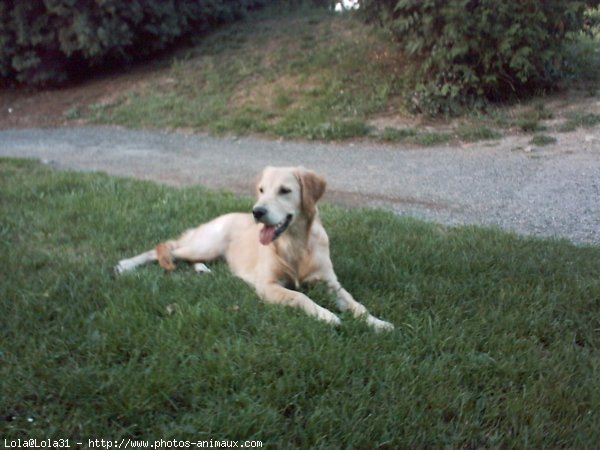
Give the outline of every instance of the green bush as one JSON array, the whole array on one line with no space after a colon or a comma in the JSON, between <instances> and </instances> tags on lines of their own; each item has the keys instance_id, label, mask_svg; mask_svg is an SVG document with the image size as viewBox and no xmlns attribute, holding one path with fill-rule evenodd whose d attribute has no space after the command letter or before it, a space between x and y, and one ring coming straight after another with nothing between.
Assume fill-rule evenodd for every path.
<instances>
[{"instance_id":1,"label":"green bush","mask_svg":"<svg viewBox=\"0 0 600 450\"><path fill-rule=\"evenodd\" d=\"M193 30L201 31L222 23L234 20L257 8L275 0L29 0L1 0L0 5L0 78L15 80L21 83L32 84L57 83L101 65L139 59L164 48L180 37Z\"/></svg>"},{"instance_id":2,"label":"green bush","mask_svg":"<svg viewBox=\"0 0 600 450\"><path fill-rule=\"evenodd\" d=\"M582 30L585 25L584 15L586 8L598 6L600 0L525 0L504 2L495 0L363 0L361 10L367 20L378 22L403 44L405 49L417 62L412 103L415 108L428 113L452 113L477 101L497 101L553 87L562 75L565 42L574 31Z\"/></svg>"}]
</instances>

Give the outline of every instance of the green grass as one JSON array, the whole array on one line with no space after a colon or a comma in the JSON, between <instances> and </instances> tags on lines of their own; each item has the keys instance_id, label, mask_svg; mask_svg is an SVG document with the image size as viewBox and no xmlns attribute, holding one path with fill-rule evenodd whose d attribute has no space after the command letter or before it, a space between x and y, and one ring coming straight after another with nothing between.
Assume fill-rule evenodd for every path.
<instances>
[{"instance_id":1,"label":"green grass","mask_svg":"<svg viewBox=\"0 0 600 450\"><path fill-rule=\"evenodd\" d=\"M547 135L539 134L533 136L529 143L530 144L538 146L543 146L555 144L558 141L555 137Z\"/></svg>"},{"instance_id":2,"label":"green grass","mask_svg":"<svg viewBox=\"0 0 600 450\"><path fill-rule=\"evenodd\" d=\"M485 126L479 126L466 126L458 127L456 131L458 138L464 141L468 142L472 142L486 140L494 140L502 138L502 134L494 130Z\"/></svg>"},{"instance_id":3,"label":"green grass","mask_svg":"<svg viewBox=\"0 0 600 450\"><path fill-rule=\"evenodd\" d=\"M546 129L545 125L541 122L554 118L554 112L547 107L543 100L535 100L533 104L519 111L514 112L506 108L493 108L488 117L480 115L476 118L483 121L490 121L494 126L502 128L512 128L527 133L532 133L542 131Z\"/></svg>"},{"instance_id":4,"label":"green grass","mask_svg":"<svg viewBox=\"0 0 600 450\"><path fill-rule=\"evenodd\" d=\"M570 114L565 122L559 129L559 131L564 132L570 132L575 130L581 127L586 128L593 127L600 124L600 114L590 113L584 113L578 112L576 113Z\"/></svg>"},{"instance_id":5,"label":"green grass","mask_svg":"<svg viewBox=\"0 0 600 450\"><path fill-rule=\"evenodd\" d=\"M499 139L503 136L498 132L485 126L473 125L464 125L456 128L453 133L443 132L435 132L419 131L413 128L407 128L399 129L391 127L386 127L381 133L375 134L379 140L387 142L405 142L425 146L431 146L449 143L457 140L469 142L488 140Z\"/></svg>"},{"instance_id":6,"label":"green grass","mask_svg":"<svg viewBox=\"0 0 600 450\"><path fill-rule=\"evenodd\" d=\"M371 114L385 109L389 101L402 92L402 62L397 49L369 27L347 16L336 15L324 9L301 9L290 13L270 10L253 15L251 19L230 25L212 34L199 36L194 46L180 52L166 74L142 91L119 96L109 104L90 108L87 117L91 122L117 124L133 127L185 128L222 134L263 133L279 137L337 140L363 136L368 132L365 120Z\"/></svg>"},{"instance_id":7,"label":"green grass","mask_svg":"<svg viewBox=\"0 0 600 450\"><path fill-rule=\"evenodd\" d=\"M395 142L404 140L408 138L412 138L418 134L418 131L413 128L404 128L400 129L392 127L387 127L380 133L379 139L389 142Z\"/></svg>"},{"instance_id":8,"label":"green grass","mask_svg":"<svg viewBox=\"0 0 600 450\"><path fill-rule=\"evenodd\" d=\"M326 205L320 211L331 238L332 256L340 281L375 314L397 325L394 332L378 334L344 313L342 326L335 329L292 309L261 304L250 287L230 275L225 263L212 264L213 274L200 276L184 263L172 274L151 265L115 279L111 268L118 261L217 214L251 208L252 200L195 188L179 189L101 175L54 172L32 162L0 159L0 265L5 269L0 284L1 311L0 318L0 435L2 439L49 438L215 439L260 440L269 448L595 448L600 439L598 424L600 297L600 248L574 246L566 242L524 239L495 230L466 227L448 229L371 210L348 210ZM305 291L324 306L334 308L333 300L319 285Z\"/></svg>"},{"instance_id":9,"label":"green grass","mask_svg":"<svg viewBox=\"0 0 600 450\"><path fill-rule=\"evenodd\" d=\"M399 46L374 25L366 25L351 15L338 15L324 9L302 7L287 11L283 8L268 8L242 21L225 26L215 32L192 37L188 47L174 53L167 69L154 73L142 82L133 84L129 92L116 93L98 103L83 107L74 106L64 113L67 119L84 119L91 123L120 125L137 128L182 129L224 135L262 134L266 136L298 139L343 140L368 136L388 142L404 141L416 145L438 145L459 139L470 142L500 138L501 134L493 128L515 129L528 133L545 131L544 121L555 117L548 97L533 98L531 108L517 112L513 106L489 106L489 110L472 112L462 117L470 123L451 130L454 137L444 131L419 131L412 137L389 130L371 130L367 124L381 116L410 116L405 101L413 96L409 63ZM579 34L568 42L564 89L588 90L591 96L597 95L600 84L600 57L598 32L593 35ZM577 127L577 123L569 122L564 127Z\"/></svg>"},{"instance_id":10,"label":"green grass","mask_svg":"<svg viewBox=\"0 0 600 450\"><path fill-rule=\"evenodd\" d=\"M451 134L444 132L419 132L411 128L401 129L397 129L388 127L383 130L383 132L377 135L378 139L385 142L403 142L426 147L449 143L454 140Z\"/></svg>"},{"instance_id":11,"label":"green grass","mask_svg":"<svg viewBox=\"0 0 600 450\"><path fill-rule=\"evenodd\" d=\"M449 133L443 132L423 132L418 134L412 139L416 144L424 146L431 146L449 143L453 140L453 135Z\"/></svg>"},{"instance_id":12,"label":"green grass","mask_svg":"<svg viewBox=\"0 0 600 450\"><path fill-rule=\"evenodd\" d=\"M540 124L541 121L548 120L553 118L553 113L547 109L543 103L536 103L529 109L524 111L517 116L512 125L517 127L524 132L533 132L542 131L546 128Z\"/></svg>"}]
</instances>

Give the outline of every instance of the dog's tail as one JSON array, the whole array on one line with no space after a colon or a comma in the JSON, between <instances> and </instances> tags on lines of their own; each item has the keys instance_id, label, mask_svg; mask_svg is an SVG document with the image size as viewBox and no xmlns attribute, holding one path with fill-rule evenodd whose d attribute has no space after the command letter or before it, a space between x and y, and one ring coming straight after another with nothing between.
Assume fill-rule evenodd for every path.
<instances>
[{"instance_id":1,"label":"dog's tail","mask_svg":"<svg viewBox=\"0 0 600 450\"><path fill-rule=\"evenodd\" d=\"M172 271L176 268L173 257L171 247L168 243L160 243L155 248L159 265L163 268L168 271Z\"/></svg>"}]
</instances>

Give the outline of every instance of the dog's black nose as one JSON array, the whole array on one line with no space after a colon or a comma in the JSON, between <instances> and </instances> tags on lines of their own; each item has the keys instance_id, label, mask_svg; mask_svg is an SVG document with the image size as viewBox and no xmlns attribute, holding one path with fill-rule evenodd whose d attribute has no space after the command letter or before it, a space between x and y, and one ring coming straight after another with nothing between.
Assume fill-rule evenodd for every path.
<instances>
[{"instance_id":1,"label":"dog's black nose","mask_svg":"<svg viewBox=\"0 0 600 450\"><path fill-rule=\"evenodd\" d=\"M255 207L252 212L254 217L256 220L260 220L261 218L267 214L267 209L263 207Z\"/></svg>"}]
</instances>

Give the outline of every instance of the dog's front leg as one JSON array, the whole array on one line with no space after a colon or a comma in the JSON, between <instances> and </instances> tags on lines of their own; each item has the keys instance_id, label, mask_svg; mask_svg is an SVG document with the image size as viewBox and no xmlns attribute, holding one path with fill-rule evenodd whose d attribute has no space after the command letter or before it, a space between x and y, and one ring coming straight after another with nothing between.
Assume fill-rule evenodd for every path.
<instances>
[{"instance_id":1,"label":"dog's front leg","mask_svg":"<svg viewBox=\"0 0 600 450\"><path fill-rule=\"evenodd\" d=\"M365 307L365 306L355 300L352 295L337 283L337 287L334 282L334 286L330 285L331 289L336 292L338 308L343 311L349 308L355 317L362 317L366 320L367 324L374 328L376 331L393 330L394 328L393 324L377 318L369 313Z\"/></svg>"},{"instance_id":2,"label":"dog's front leg","mask_svg":"<svg viewBox=\"0 0 600 450\"><path fill-rule=\"evenodd\" d=\"M354 299L351 294L342 287L335 276L330 276L326 281L329 288L336 294L338 307L341 311L350 310L356 318L365 318L367 323L377 331L389 330L393 330L394 326L390 323L377 318L368 313L366 307Z\"/></svg>"},{"instance_id":3,"label":"dog's front leg","mask_svg":"<svg viewBox=\"0 0 600 450\"><path fill-rule=\"evenodd\" d=\"M307 314L334 325L338 325L342 322L335 314L317 304L307 296L299 292L288 289L276 283L270 283L257 288L258 293L267 303L297 307L305 311Z\"/></svg>"}]
</instances>

